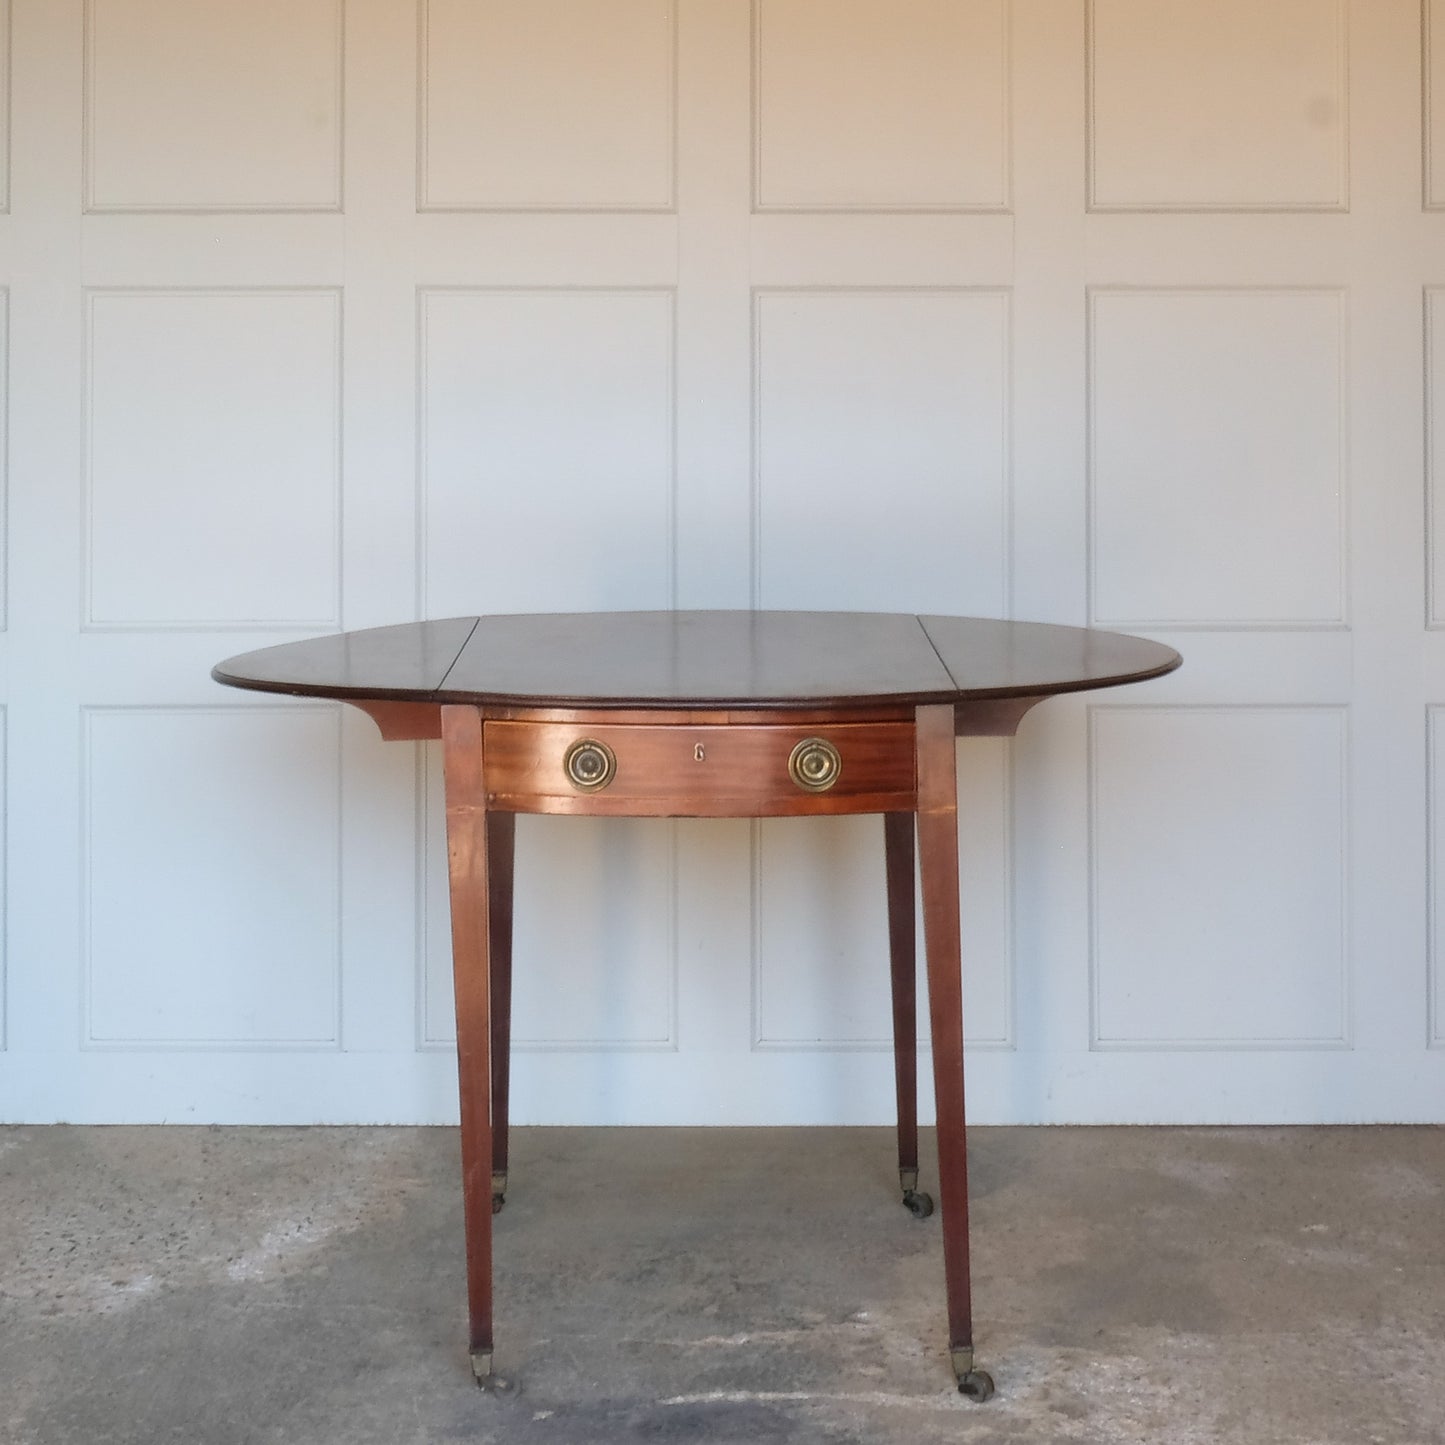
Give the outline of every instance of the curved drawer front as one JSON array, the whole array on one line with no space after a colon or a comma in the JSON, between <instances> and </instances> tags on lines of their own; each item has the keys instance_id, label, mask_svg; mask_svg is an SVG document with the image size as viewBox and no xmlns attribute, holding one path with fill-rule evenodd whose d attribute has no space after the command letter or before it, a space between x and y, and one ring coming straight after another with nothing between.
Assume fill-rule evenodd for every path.
<instances>
[{"instance_id":1,"label":"curved drawer front","mask_svg":"<svg viewBox=\"0 0 1445 1445\"><path fill-rule=\"evenodd\" d=\"M488 805L513 811L661 816L748 816L911 810L915 800L914 731L912 722L698 726L679 724L633 725L488 721L483 735Z\"/></svg>"}]
</instances>

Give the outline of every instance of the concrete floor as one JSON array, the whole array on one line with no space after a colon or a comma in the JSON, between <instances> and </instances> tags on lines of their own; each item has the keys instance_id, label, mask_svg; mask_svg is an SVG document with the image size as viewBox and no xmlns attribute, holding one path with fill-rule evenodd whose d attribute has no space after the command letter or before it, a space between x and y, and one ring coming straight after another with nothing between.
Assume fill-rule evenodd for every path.
<instances>
[{"instance_id":1,"label":"concrete floor","mask_svg":"<svg viewBox=\"0 0 1445 1445\"><path fill-rule=\"evenodd\" d=\"M520 1379L514 1399L489 1398L471 1386L466 1357L457 1133L415 1129L0 1128L0 1442L53 1445L475 1441L538 1442L971 1442L976 1445L1196 1442L1434 1445L1445 1440L1445 1129L1217 1130L975 1130L971 1136L977 1344L1000 1389L989 1405L973 1406L954 1393L946 1361L938 1218L916 1223L898 1203L888 1130L521 1130L515 1137L510 1198L497 1222L498 1366Z\"/></svg>"}]
</instances>

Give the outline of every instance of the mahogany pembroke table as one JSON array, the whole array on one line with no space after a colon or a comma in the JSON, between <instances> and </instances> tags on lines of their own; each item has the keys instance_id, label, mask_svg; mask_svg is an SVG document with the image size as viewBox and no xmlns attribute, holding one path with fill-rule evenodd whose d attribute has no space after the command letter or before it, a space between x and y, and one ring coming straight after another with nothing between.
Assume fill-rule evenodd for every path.
<instances>
[{"instance_id":1,"label":"mahogany pembroke table","mask_svg":"<svg viewBox=\"0 0 1445 1445\"><path fill-rule=\"evenodd\" d=\"M513 842L517 813L661 817L753 817L877 813L884 823L900 1178L903 1201L918 1218L934 1212L931 1197L918 1189L913 888L915 820L921 881L937 1130L939 1197L951 1364L962 1394L987 1400L994 1382L975 1365L971 1313L961 994L955 737L1013 735L1027 710L1052 695L1153 679L1181 665L1178 653L1153 641L1090 629L978 619L869 613L678 611L466 617L351 632L263 649L221 662L212 676L233 687L351 702L372 716L386 739L441 739L443 745L457 1025L471 1361L478 1384L493 1387L492 1222L507 1189Z\"/></svg>"}]
</instances>

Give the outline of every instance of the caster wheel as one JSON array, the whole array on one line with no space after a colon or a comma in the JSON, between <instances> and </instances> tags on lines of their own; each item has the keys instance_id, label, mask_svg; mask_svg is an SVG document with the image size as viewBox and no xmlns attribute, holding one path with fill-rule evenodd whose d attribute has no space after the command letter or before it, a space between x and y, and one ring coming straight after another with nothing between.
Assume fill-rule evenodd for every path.
<instances>
[{"instance_id":1,"label":"caster wheel","mask_svg":"<svg viewBox=\"0 0 1445 1445\"><path fill-rule=\"evenodd\" d=\"M518 1385L514 1377L499 1375L492 1371L492 1352L479 1350L471 1352L471 1365L474 1381L478 1388L487 1394L499 1397L509 1397L518 1393Z\"/></svg>"},{"instance_id":2,"label":"caster wheel","mask_svg":"<svg viewBox=\"0 0 1445 1445\"><path fill-rule=\"evenodd\" d=\"M505 1202L505 1194L495 1193L492 1195L491 1206L493 1215L499 1214L502 1210Z\"/></svg>"},{"instance_id":3,"label":"caster wheel","mask_svg":"<svg viewBox=\"0 0 1445 1445\"><path fill-rule=\"evenodd\" d=\"M920 1191L909 1190L903 1194L903 1203L915 1219L924 1220L934 1213L934 1201L928 1193Z\"/></svg>"},{"instance_id":4,"label":"caster wheel","mask_svg":"<svg viewBox=\"0 0 1445 1445\"><path fill-rule=\"evenodd\" d=\"M973 1403L981 1404L989 1400L995 1392L995 1382L988 1372L981 1370L970 1370L958 1379L958 1391Z\"/></svg>"}]
</instances>

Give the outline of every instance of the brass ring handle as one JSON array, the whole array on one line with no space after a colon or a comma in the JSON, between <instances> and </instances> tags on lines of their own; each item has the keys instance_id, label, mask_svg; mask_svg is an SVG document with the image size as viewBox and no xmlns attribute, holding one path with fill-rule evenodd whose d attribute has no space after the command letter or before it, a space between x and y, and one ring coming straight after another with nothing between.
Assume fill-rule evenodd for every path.
<instances>
[{"instance_id":1,"label":"brass ring handle","mask_svg":"<svg viewBox=\"0 0 1445 1445\"><path fill-rule=\"evenodd\" d=\"M792 750L788 765L790 777L799 788L807 792L821 793L833 787L841 774L841 758L836 746L819 736L802 739Z\"/></svg>"},{"instance_id":2,"label":"brass ring handle","mask_svg":"<svg viewBox=\"0 0 1445 1445\"><path fill-rule=\"evenodd\" d=\"M605 788L613 779L616 769L616 759L611 749L602 741L585 738L572 743L564 756L564 769L570 782L580 791L595 792Z\"/></svg>"}]
</instances>

